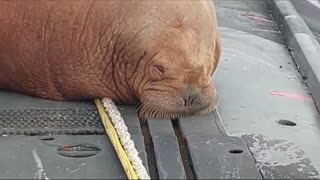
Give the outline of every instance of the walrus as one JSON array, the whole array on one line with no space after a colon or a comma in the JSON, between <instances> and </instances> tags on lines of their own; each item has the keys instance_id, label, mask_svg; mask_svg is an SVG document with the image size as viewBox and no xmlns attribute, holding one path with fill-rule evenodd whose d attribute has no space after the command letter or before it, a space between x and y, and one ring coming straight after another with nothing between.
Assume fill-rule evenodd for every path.
<instances>
[{"instance_id":1,"label":"walrus","mask_svg":"<svg viewBox=\"0 0 320 180\"><path fill-rule=\"evenodd\" d=\"M217 20L213 1L189 1L126 1L110 0L106 1L88 0L81 1L59 0L50 0L36 1L0 1L0 88L13 91L40 98L59 101L73 101L109 97L117 104L136 105L139 118L169 118L173 119L193 115L211 112L217 107L217 92L212 78L219 62L221 51L220 35L217 29Z\"/></svg>"}]
</instances>

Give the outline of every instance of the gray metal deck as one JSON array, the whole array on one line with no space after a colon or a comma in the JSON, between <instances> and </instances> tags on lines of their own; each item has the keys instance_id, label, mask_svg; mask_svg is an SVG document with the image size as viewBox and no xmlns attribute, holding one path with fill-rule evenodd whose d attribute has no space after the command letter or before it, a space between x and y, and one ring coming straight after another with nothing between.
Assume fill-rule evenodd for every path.
<instances>
[{"instance_id":1,"label":"gray metal deck","mask_svg":"<svg viewBox=\"0 0 320 180\"><path fill-rule=\"evenodd\" d=\"M152 177L158 179L290 179L320 178L320 156L318 155L320 135L319 114L307 89L291 58L276 24L270 16L264 1L238 0L215 0L223 48L221 62L213 79L218 89L219 107L217 111L207 115L184 118L177 120L160 120L150 119L145 123L140 123L136 115L134 107L118 106L121 110L141 156ZM93 102L56 102L29 97L11 92L0 91L0 175L0 179L41 179L46 177L50 179L121 179L126 178L119 161L103 129ZM70 148L58 149L62 146L81 146L80 151L74 151Z\"/></svg>"}]
</instances>

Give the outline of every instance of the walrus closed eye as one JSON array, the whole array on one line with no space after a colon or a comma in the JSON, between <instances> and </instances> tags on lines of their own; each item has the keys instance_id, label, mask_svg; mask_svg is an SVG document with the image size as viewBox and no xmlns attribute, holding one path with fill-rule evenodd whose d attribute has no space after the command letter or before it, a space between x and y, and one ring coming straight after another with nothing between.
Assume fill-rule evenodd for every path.
<instances>
[{"instance_id":1,"label":"walrus closed eye","mask_svg":"<svg viewBox=\"0 0 320 180\"><path fill-rule=\"evenodd\" d=\"M0 1L0 89L6 89L41 98L64 101L89 99L109 97L117 104L126 104L137 105L137 111L140 119L153 118L176 118L211 112L216 108L217 94L212 78L220 58L220 38L218 32L214 5L212 1L120 1L116 0L100 1L91 0L81 1L55 0L51 1Z\"/></svg>"}]
</instances>

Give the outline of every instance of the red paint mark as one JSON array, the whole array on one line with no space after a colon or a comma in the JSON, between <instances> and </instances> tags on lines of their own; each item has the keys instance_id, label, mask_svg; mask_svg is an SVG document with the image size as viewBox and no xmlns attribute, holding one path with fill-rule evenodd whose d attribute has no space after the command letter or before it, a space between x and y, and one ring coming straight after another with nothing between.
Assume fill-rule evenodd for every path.
<instances>
[{"instance_id":1,"label":"red paint mark","mask_svg":"<svg viewBox=\"0 0 320 180\"><path fill-rule=\"evenodd\" d=\"M281 96L293 99L303 100L307 100L311 101L312 99L312 97L298 94L284 92L276 91L271 91L271 93L272 95Z\"/></svg>"},{"instance_id":2,"label":"red paint mark","mask_svg":"<svg viewBox=\"0 0 320 180\"><path fill-rule=\"evenodd\" d=\"M256 16L248 15L245 16L251 19L262 21L270 23L275 23L271 20L269 20L265 18Z\"/></svg>"}]
</instances>

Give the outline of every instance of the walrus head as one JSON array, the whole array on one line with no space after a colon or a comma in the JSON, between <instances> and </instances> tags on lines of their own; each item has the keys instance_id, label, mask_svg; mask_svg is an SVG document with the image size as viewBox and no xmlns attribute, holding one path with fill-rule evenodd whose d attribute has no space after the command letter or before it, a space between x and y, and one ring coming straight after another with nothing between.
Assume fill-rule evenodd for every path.
<instances>
[{"instance_id":1,"label":"walrus head","mask_svg":"<svg viewBox=\"0 0 320 180\"><path fill-rule=\"evenodd\" d=\"M197 34L197 30L185 30L183 31L175 30L166 33L162 33L160 37L155 38L157 43L153 44L154 58L144 66L145 75L146 79L143 84L139 94L140 103L138 105L138 113L140 117L144 119L151 118L167 118L174 119L192 115L208 113L212 111L216 108L217 100L217 94L216 89L212 81L212 77L217 67L220 56L220 41L218 33L212 33L212 39L205 39L201 34Z\"/></svg>"}]
</instances>

